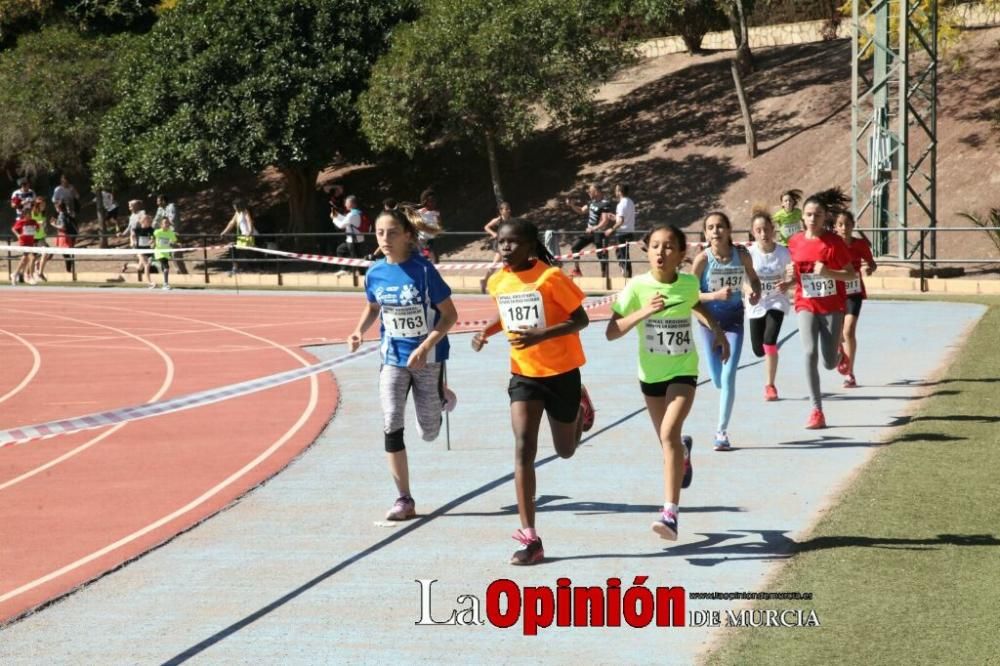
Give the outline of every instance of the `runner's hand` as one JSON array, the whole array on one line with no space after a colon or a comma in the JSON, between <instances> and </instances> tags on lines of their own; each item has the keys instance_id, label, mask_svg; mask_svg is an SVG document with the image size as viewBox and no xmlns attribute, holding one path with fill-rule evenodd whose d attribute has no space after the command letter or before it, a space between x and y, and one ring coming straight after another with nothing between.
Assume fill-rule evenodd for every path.
<instances>
[{"instance_id":1,"label":"runner's hand","mask_svg":"<svg viewBox=\"0 0 1000 666\"><path fill-rule=\"evenodd\" d=\"M407 362L407 368L411 370L419 370L427 366L426 359L429 350L421 343L410 355Z\"/></svg>"},{"instance_id":2,"label":"runner's hand","mask_svg":"<svg viewBox=\"0 0 1000 666\"><path fill-rule=\"evenodd\" d=\"M353 353L359 348L363 340L362 334L358 331L354 331L348 338L347 343L348 343L349 351Z\"/></svg>"},{"instance_id":3,"label":"runner's hand","mask_svg":"<svg viewBox=\"0 0 1000 666\"><path fill-rule=\"evenodd\" d=\"M488 339L482 331L475 333L471 340L471 346L474 351L478 352L488 343Z\"/></svg>"},{"instance_id":4,"label":"runner's hand","mask_svg":"<svg viewBox=\"0 0 1000 666\"><path fill-rule=\"evenodd\" d=\"M511 346L516 349L525 349L538 344L545 340L545 333L544 329L536 328L514 330L509 332Z\"/></svg>"},{"instance_id":5,"label":"runner's hand","mask_svg":"<svg viewBox=\"0 0 1000 666\"><path fill-rule=\"evenodd\" d=\"M722 363L728 361L731 352L729 343L723 332L718 328L714 333L713 348L718 349Z\"/></svg>"}]
</instances>

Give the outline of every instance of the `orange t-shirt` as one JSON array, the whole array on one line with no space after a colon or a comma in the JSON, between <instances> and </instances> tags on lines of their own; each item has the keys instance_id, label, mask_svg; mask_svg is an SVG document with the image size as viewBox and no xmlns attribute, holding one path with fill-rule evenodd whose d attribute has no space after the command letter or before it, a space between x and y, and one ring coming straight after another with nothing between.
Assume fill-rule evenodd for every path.
<instances>
[{"instance_id":1,"label":"orange t-shirt","mask_svg":"<svg viewBox=\"0 0 1000 666\"><path fill-rule=\"evenodd\" d=\"M584 299L584 293L558 268L537 260L532 267L517 273L506 267L491 276L487 289L497 303L504 331L520 328L546 327L567 321L571 313L580 307ZM586 362L578 332L546 340L526 349L511 349L511 371L515 374L530 377L547 377L562 374L580 367Z\"/></svg>"}]
</instances>

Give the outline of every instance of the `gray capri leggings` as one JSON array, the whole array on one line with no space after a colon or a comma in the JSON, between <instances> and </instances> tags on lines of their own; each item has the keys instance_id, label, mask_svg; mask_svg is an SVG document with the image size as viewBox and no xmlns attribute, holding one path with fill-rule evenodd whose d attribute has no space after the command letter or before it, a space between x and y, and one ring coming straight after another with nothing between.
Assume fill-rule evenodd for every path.
<instances>
[{"instance_id":1,"label":"gray capri leggings","mask_svg":"<svg viewBox=\"0 0 1000 666\"><path fill-rule=\"evenodd\" d=\"M443 393L443 362L428 363L424 368L417 370L384 364L380 369L379 386L380 397L384 420L384 431L387 437L387 451L391 440L395 443L396 450L402 450L402 434L406 401L407 396L412 387L417 420L417 430L424 441L432 441L438 437L442 421Z\"/></svg>"},{"instance_id":2,"label":"gray capri leggings","mask_svg":"<svg viewBox=\"0 0 1000 666\"><path fill-rule=\"evenodd\" d=\"M817 409L822 409L822 397L818 367L819 354L822 353L824 368L829 369L835 368L839 360L839 351L845 313L841 312L822 315L806 311L797 312L799 330L805 355L807 377L813 406Z\"/></svg>"}]
</instances>

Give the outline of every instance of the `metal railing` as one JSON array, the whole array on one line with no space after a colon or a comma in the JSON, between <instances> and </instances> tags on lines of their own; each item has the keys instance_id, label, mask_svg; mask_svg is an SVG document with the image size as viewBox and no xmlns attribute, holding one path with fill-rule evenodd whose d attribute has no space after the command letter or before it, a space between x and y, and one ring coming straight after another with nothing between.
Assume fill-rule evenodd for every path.
<instances>
[{"instance_id":1,"label":"metal railing","mask_svg":"<svg viewBox=\"0 0 1000 666\"><path fill-rule=\"evenodd\" d=\"M212 273L267 272L276 275L278 286L283 285L283 275L305 272L326 272L348 270L353 274L355 287L360 284L361 269L258 254L232 246L235 236L220 237L216 234L182 234L181 241L184 245L199 248L171 259L178 265L191 263L192 272L200 272L204 283L211 284ZM933 274L939 266L964 266L1000 264L1000 257L953 257L929 259L924 256L923 248L928 239L934 234L971 233L1000 234L1000 227L963 226L959 227L909 228L905 231L918 234L919 259L902 259L888 255L882 257L888 265L917 265L922 291L927 291L928 272ZM255 238L258 246L304 253L333 255L344 239L343 233L298 233L257 234ZM488 262L495 256L491 239L481 231L448 231L437 238L447 241L447 253L456 245L453 239L462 239L457 245L467 250L474 241L481 241L480 258L439 259L441 264L480 263ZM128 266L133 263L128 256L88 257L79 256L72 258L56 256L51 261L64 262L74 281L78 281L78 264L82 262ZM563 259L563 263L578 262L585 265L604 264L607 268L602 271L607 288L611 289L612 265L619 261L616 251L609 250L606 257L593 254L595 246L591 245L584 250L590 253L578 258ZM128 243L117 237L105 235L79 235L74 238L76 248L106 248L129 249ZM562 255L568 254L572 241L584 234L578 230L553 230ZM638 245L630 247L629 259L636 274L645 270L649 262ZM364 234L362 258L375 248L374 233ZM866 227L857 229L862 232L891 231L904 231L902 227ZM742 241L750 238L748 229L733 230L733 240ZM7 251L8 275L12 274L18 256ZM689 242L694 244L706 242L701 234L688 232ZM16 238L8 235L0 238L4 242L16 245ZM632 235L633 240L639 240L646 230L638 229ZM608 245L617 243L616 236L608 239Z\"/></svg>"}]
</instances>

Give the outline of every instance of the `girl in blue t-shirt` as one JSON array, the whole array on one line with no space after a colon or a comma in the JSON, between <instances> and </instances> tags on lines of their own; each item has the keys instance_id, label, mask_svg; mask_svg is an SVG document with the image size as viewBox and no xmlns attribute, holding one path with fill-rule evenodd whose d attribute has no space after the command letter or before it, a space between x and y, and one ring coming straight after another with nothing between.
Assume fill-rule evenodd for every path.
<instances>
[{"instance_id":1,"label":"girl in blue t-shirt","mask_svg":"<svg viewBox=\"0 0 1000 666\"><path fill-rule=\"evenodd\" d=\"M399 496L386 515L386 520L405 520L416 516L415 503L410 492L408 464L403 435L404 413L407 394L412 390L417 419L417 429L424 441L432 441L438 436L442 420L441 411L454 407L455 397L444 385L444 365L449 353L448 330L457 322L457 313L451 298L451 290L431 263L415 252L417 233L412 221L400 210L387 210L380 213L375 226L376 241L385 258L373 264L365 275L365 291L368 302L353 333L347 339L352 353L361 345L365 331L379 318L380 322L381 365L379 380L379 390L384 419L385 447L390 468Z\"/></svg>"},{"instance_id":2,"label":"girl in blue t-shirt","mask_svg":"<svg viewBox=\"0 0 1000 666\"><path fill-rule=\"evenodd\" d=\"M714 337L711 331L703 326L698 326L698 334L713 383L721 391L718 424L714 447L716 451L728 451L732 447L727 433L735 396L736 372L739 364L744 334L743 286L749 282L750 290L749 303L754 306L760 298L761 284L746 248L732 244L732 227L729 218L723 212L712 212L704 219L704 234L710 246L696 257L693 264L693 273L700 280L701 301L725 333L730 349L730 356L724 361L714 348Z\"/></svg>"}]
</instances>

